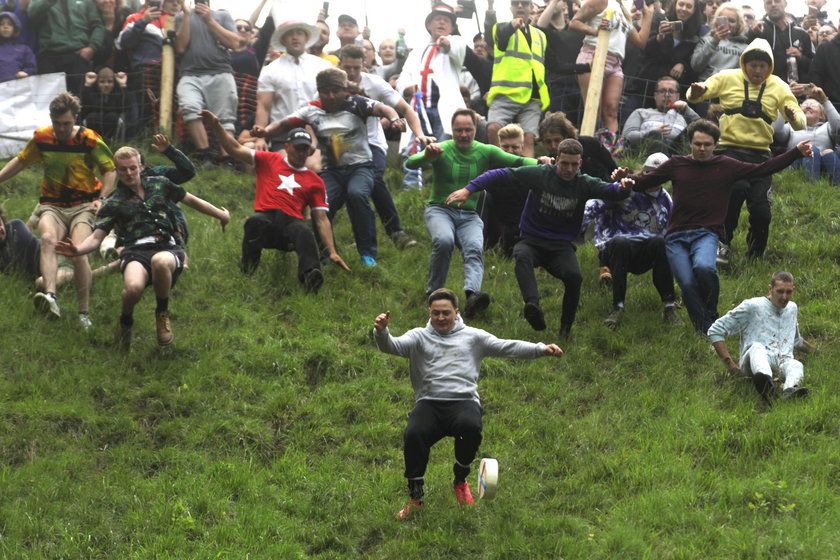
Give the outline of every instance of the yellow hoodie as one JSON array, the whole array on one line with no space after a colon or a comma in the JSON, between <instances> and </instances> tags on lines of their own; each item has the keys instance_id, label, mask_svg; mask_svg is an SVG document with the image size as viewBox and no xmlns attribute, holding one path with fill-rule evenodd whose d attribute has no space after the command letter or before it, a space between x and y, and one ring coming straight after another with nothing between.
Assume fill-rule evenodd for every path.
<instances>
[{"instance_id":1,"label":"yellow hoodie","mask_svg":"<svg viewBox=\"0 0 840 560\"><path fill-rule=\"evenodd\" d=\"M802 130L805 126L805 116L789 87L783 80L773 74L773 55L771 47L765 39L757 38L745 49L740 58L740 68L720 71L699 84L707 88L702 96L695 98L689 96L688 100L692 102L718 97L724 110L740 108L744 100L744 83L748 84L749 99L755 101L758 97L762 84L756 85L749 82L745 69L744 57L749 51L760 50L770 56L771 64L768 78L763 82L766 86L760 100L764 114L772 121L776 119L779 112L785 118L784 108L788 106L792 109L795 117L790 123L794 130ZM721 136L720 146L739 147L768 151L773 138L773 127L761 118L752 118L739 114L723 115L720 119Z\"/></svg>"}]
</instances>

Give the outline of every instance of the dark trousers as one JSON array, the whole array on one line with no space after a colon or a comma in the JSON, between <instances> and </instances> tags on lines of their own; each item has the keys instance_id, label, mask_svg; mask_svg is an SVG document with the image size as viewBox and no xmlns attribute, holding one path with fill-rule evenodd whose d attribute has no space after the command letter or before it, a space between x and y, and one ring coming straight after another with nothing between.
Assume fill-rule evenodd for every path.
<instances>
[{"instance_id":1,"label":"dark trousers","mask_svg":"<svg viewBox=\"0 0 840 560\"><path fill-rule=\"evenodd\" d=\"M539 292L534 271L535 267L541 266L553 276L561 280L564 284L565 290L563 300L561 320L561 325L571 325L574 321L580 297L582 278L574 245L569 241L544 240L533 238L527 238L518 242L514 247L515 273L523 299L527 303L539 304L540 298Z\"/></svg>"},{"instance_id":2,"label":"dark trousers","mask_svg":"<svg viewBox=\"0 0 840 560\"><path fill-rule=\"evenodd\" d=\"M664 303L674 303L675 295L673 280L669 262L665 250L665 241L663 237L656 236L642 239L633 239L626 237L616 237L610 240L604 248L603 253L612 275L613 305L616 306L625 300L627 285L627 273L642 274L652 269L653 283Z\"/></svg>"},{"instance_id":3,"label":"dark trousers","mask_svg":"<svg viewBox=\"0 0 840 560\"><path fill-rule=\"evenodd\" d=\"M396 208L392 197L384 181L384 172L386 168L386 153L378 147L370 145L374 167L374 185L371 194L371 199L374 205L376 211L385 229L387 235L391 235L402 230L399 214Z\"/></svg>"},{"instance_id":4,"label":"dark trousers","mask_svg":"<svg viewBox=\"0 0 840 560\"><path fill-rule=\"evenodd\" d=\"M249 217L244 224L244 235L242 245L242 267L245 272L253 272L259 265L262 249L266 248L275 249L287 252L294 250L298 256L298 276L301 281L304 273L319 266L317 248L313 231L301 220L288 215L279 210L263 212L258 212Z\"/></svg>"},{"instance_id":5,"label":"dark trousers","mask_svg":"<svg viewBox=\"0 0 840 560\"><path fill-rule=\"evenodd\" d=\"M769 235L769 226L771 221L770 192L772 176L740 180L733 185L726 217L724 243L730 244L737 226L742 206L746 200L749 215L749 230L747 236L747 257L761 257L765 251ZM744 149L730 149L722 150L722 154L744 162L761 163L769 159L769 152Z\"/></svg>"},{"instance_id":6,"label":"dark trousers","mask_svg":"<svg viewBox=\"0 0 840 560\"><path fill-rule=\"evenodd\" d=\"M427 400L419 400L409 416L404 438L405 477L409 479L420 479L424 476L428 462L431 447L445 437L453 437L456 463L454 470L456 479L464 480L469 471L469 466L475 458L482 439L482 410L480 405L472 400L443 401Z\"/></svg>"},{"instance_id":7,"label":"dark trousers","mask_svg":"<svg viewBox=\"0 0 840 560\"><path fill-rule=\"evenodd\" d=\"M85 74L93 69L92 63L79 56L74 52L68 53L43 53L38 55L37 60L39 74L44 74L58 72L65 72L67 91L79 96L81 92Z\"/></svg>"}]
</instances>

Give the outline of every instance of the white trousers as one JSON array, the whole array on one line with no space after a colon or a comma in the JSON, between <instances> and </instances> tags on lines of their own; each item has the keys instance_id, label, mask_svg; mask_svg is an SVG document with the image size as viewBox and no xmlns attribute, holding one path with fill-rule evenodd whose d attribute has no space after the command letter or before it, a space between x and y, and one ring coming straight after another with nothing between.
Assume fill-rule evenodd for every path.
<instances>
[{"instance_id":1,"label":"white trousers","mask_svg":"<svg viewBox=\"0 0 840 560\"><path fill-rule=\"evenodd\" d=\"M758 374L763 374L772 378L774 374L784 379L784 390L798 385L804 374L803 364L794 358L769 353L763 344L755 342L745 351L740 360L740 368L746 373L751 375Z\"/></svg>"}]
</instances>

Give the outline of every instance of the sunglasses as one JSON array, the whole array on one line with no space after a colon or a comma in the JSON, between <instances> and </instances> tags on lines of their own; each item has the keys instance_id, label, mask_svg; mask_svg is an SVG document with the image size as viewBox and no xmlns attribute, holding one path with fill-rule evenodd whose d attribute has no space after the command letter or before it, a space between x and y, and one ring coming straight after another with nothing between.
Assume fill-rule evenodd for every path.
<instances>
[{"instance_id":1,"label":"sunglasses","mask_svg":"<svg viewBox=\"0 0 840 560\"><path fill-rule=\"evenodd\" d=\"M238 31L243 32L251 32L252 30L251 26L237 25L236 28Z\"/></svg>"}]
</instances>

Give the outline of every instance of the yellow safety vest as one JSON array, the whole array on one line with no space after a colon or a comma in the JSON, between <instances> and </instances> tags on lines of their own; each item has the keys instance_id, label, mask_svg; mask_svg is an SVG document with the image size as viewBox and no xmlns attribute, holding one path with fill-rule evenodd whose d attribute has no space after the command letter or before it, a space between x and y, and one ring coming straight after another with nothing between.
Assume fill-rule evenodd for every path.
<instances>
[{"instance_id":1,"label":"yellow safety vest","mask_svg":"<svg viewBox=\"0 0 840 560\"><path fill-rule=\"evenodd\" d=\"M494 48L494 63L490 88L487 101L488 107L497 95L504 95L515 102L523 104L528 102L532 97L533 76L539 89L539 97L542 110L547 110L550 100L548 89L545 83L545 69L544 62L546 46L546 36L541 30L529 25L531 40L530 50L524 34L521 30L517 30L508 42L507 50L503 52L499 49L496 39L497 23L493 28Z\"/></svg>"}]
</instances>

